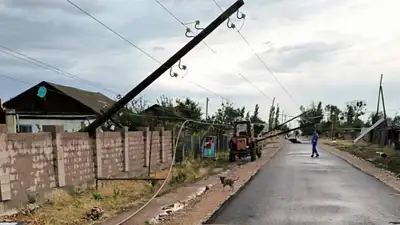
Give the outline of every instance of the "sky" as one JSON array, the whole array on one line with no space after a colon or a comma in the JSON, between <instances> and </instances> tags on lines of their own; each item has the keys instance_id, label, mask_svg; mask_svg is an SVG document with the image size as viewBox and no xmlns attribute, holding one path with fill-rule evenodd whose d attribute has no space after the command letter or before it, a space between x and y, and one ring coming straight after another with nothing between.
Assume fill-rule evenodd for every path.
<instances>
[{"instance_id":1,"label":"sky","mask_svg":"<svg viewBox=\"0 0 400 225\"><path fill-rule=\"evenodd\" d=\"M238 27L249 44L251 49L236 31L227 27L225 22L204 40L205 44L200 44L180 60L187 67L187 71L182 71L175 65L172 71L178 73L178 78L171 77L169 70L141 94L153 104L160 95L178 98L188 97L198 101L205 109L206 97L210 99L210 114L220 106L223 97L233 102L239 107L244 106L252 112L256 103L260 105L260 117L267 118L273 96L283 112L290 117L299 114L298 105L307 105L314 101L321 101L325 104L335 104L344 109L346 103L355 100L366 100L368 111L376 110L380 75L384 74L383 83L386 107L390 116L400 112L400 101L396 94L400 83L400 65L396 60L400 55L400 28L396 21L400 21L400 0L301 0L245 0L245 4L239 11L247 15L244 21L233 15L231 21ZM64 0L3 0L0 4L0 62L0 98L4 101L18 94L43 80L103 93L113 98L118 94L124 95L160 65L151 58L163 63L190 40L185 35L185 28L178 22L154 0L70 0L141 49L141 51L134 47L111 32ZM212 0L158 0L178 18L194 30L193 22L199 19L201 28L206 26L222 12ZM67 73L58 73L14 57L2 47L12 49L36 59ZM235 0L216 0L225 11ZM254 52L259 55L267 67L260 62ZM277 80L281 83L290 95L286 93ZM239 74L245 76L251 83L242 78ZM208 91L197 86L204 86Z\"/></svg>"}]
</instances>

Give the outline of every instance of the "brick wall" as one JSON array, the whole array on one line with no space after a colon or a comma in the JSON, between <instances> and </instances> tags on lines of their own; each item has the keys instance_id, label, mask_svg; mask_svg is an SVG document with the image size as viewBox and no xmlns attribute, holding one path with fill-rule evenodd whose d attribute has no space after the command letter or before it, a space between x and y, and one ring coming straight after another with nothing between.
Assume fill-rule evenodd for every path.
<instances>
[{"instance_id":1,"label":"brick wall","mask_svg":"<svg viewBox=\"0 0 400 225\"><path fill-rule=\"evenodd\" d=\"M145 128L141 131L129 132L125 129L119 132L99 132L91 138L88 133L63 133L62 128L55 126L46 126L43 133L8 133L0 132L0 202L23 202L27 200L27 193L32 192L42 193L49 192L54 188L82 184L94 181L96 177L116 177L137 176L146 171L150 161L152 168L169 167L172 157L172 132L159 128L152 132ZM148 158L151 149L151 160Z\"/></svg>"}]
</instances>

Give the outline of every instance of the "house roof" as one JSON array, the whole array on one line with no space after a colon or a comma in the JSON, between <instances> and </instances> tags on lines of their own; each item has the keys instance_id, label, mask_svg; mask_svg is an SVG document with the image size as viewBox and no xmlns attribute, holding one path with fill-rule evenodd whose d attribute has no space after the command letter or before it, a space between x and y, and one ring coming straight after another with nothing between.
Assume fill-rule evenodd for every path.
<instances>
[{"instance_id":1,"label":"house roof","mask_svg":"<svg viewBox=\"0 0 400 225\"><path fill-rule=\"evenodd\" d=\"M37 87L44 86L51 89L55 89L63 94L64 94L86 106L91 109L94 113L98 114L102 114L102 108L108 107L116 102L102 94L98 92L92 92L72 87L57 84L49 82L43 81L38 84L32 87L31 89ZM3 104L6 105L17 97L14 97Z\"/></svg>"},{"instance_id":2,"label":"house roof","mask_svg":"<svg viewBox=\"0 0 400 225\"><path fill-rule=\"evenodd\" d=\"M90 108L95 112L99 114L103 114L101 113L103 107L109 107L115 103L116 102L106 96L98 92L92 92L76 88L61 85L48 82L43 82L57 89L61 92L80 102Z\"/></svg>"},{"instance_id":3,"label":"house roof","mask_svg":"<svg viewBox=\"0 0 400 225\"><path fill-rule=\"evenodd\" d=\"M175 108L169 109L166 108L158 104L154 104L146 109L142 112L140 113L142 114L146 114L150 112L151 111L155 111L157 112L163 116L172 117L181 117L175 112Z\"/></svg>"}]
</instances>

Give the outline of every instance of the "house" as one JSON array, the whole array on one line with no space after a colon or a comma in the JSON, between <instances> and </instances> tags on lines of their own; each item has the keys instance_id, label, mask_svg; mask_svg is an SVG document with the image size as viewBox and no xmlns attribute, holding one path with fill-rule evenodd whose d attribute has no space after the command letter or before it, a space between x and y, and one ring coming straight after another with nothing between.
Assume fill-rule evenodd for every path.
<instances>
[{"instance_id":1,"label":"house","mask_svg":"<svg viewBox=\"0 0 400 225\"><path fill-rule=\"evenodd\" d=\"M0 99L0 124L4 124L6 123L5 116L5 109L3 107L2 99Z\"/></svg>"},{"instance_id":2,"label":"house","mask_svg":"<svg viewBox=\"0 0 400 225\"><path fill-rule=\"evenodd\" d=\"M15 121L15 126L9 126L16 128L16 132L40 132L43 125L62 125L67 133L77 131L91 122L106 108L115 103L113 100L100 93L87 91L71 87L65 86L43 81L11 99L3 103L7 116L13 113L14 119L9 119L9 121Z\"/></svg>"}]
</instances>

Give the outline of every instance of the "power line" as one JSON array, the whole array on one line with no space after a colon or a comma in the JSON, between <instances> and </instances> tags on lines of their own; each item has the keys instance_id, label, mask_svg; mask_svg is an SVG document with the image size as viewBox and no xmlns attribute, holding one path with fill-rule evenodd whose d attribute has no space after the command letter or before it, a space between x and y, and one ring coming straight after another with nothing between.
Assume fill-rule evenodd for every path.
<instances>
[{"instance_id":1,"label":"power line","mask_svg":"<svg viewBox=\"0 0 400 225\"><path fill-rule=\"evenodd\" d=\"M208 125L223 126L230 127L233 125L225 124L220 124L210 123L203 121L186 118L166 109L160 108L158 109L160 110L170 114L172 114L175 116L156 116L143 114L137 113L131 113L135 116L143 117L147 118L162 119L172 119L176 120L177 119L184 120L188 120L195 123ZM0 74L0 76L12 80L29 85L36 85L36 84L26 81L16 78L12 77L2 74ZM47 91L70 97L70 96L60 91L57 91L49 89Z\"/></svg>"},{"instance_id":2,"label":"power line","mask_svg":"<svg viewBox=\"0 0 400 225\"><path fill-rule=\"evenodd\" d=\"M78 76L62 70L56 67L51 65L32 57L20 52L0 44L0 52L1 52L15 58L26 62L43 68L52 71L56 73L70 78L74 78L84 82L94 87L99 88L99 85ZM100 87L102 89L110 93L112 93L117 95L120 94L111 89ZM1 50L4 49L6 50Z\"/></svg>"},{"instance_id":3,"label":"power line","mask_svg":"<svg viewBox=\"0 0 400 225\"><path fill-rule=\"evenodd\" d=\"M88 12L71 1L70 0L66 0L67 2L79 10L83 13L88 16L114 34L125 42L129 44L144 54L152 60L159 64L163 64L162 63L148 53L132 42L127 39L116 31L92 15ZM211 93L223 98L223 99L227 99L226 98L222 96L217 94L214 92L210 92L210 90L201 85L192 81L190 82L201 88Z\"/></svg>"},{"instance_id":4,"label":"power line","mask_svg":"<svg viewBox=\"0 0 400 225\"><path fill-rule=\"evenodd\" d=\"M189 27L184 23L173 13L158 0L154 0L167 12L179 23L189 31L190 31L193 33ZM257 90L263 95L269 99L273 99L267 95L259 88L246 77L241 73L237 71L236 73L252 86ZM209 50L215 54L220 57L220 56L212 47L205 42L203 40L203 43Z\"/></svg>"},{"instance_id":5,"label":"power line","mask_svg":"<svg viewBox=\"0 0 400 225\"><path fill-rule=\"evenodd\" d=\"M71 1L70 0L66 0L67 2L94 20L98 23L100 24L111 32L118 36L118 37L122 39L127 43L131 45L141 52L146 55L154 61L160 64L162 63L160 62L148 53L130 41L113 29L93 16L85 10L77 5Z\"/></svg>"},{"instance_id":6,"label":"power line","mask_svg":"<svg viewBox=\"0 0 400 225\"><path fill-rule=\"evenodd\" d=\"M297 106L300 107L300 106L294 98L284 86L274 74L270 68L268 67L264 61L254 49L250 44L248 41L240 31L240 30L235 27L235 28L239 35L250 49L252 50L253 54L255 54L256 58L260 61L265 68L277 82L286 93ZM217 7L222 11L223 11L222 7L220 6L216 0L212 0Z\"/></svg>"}]
</instances>

